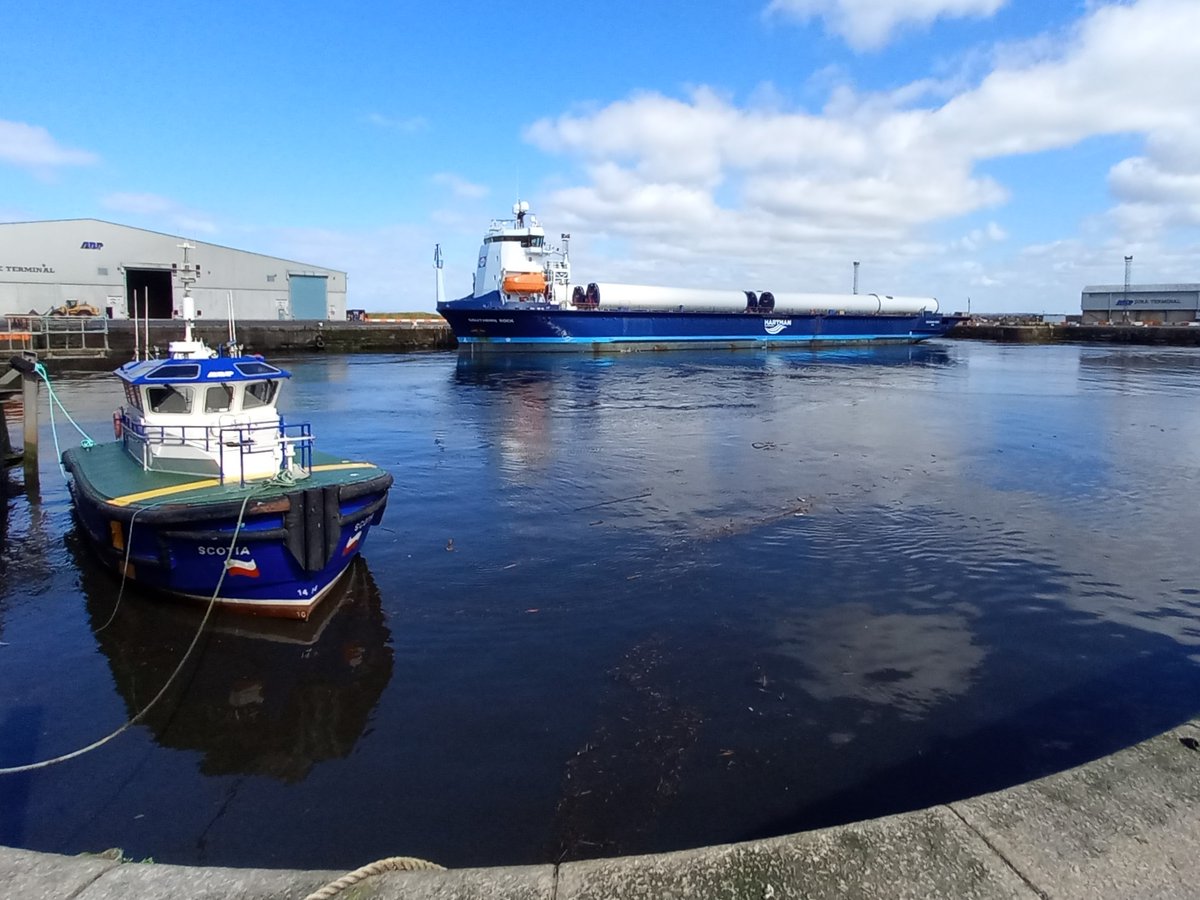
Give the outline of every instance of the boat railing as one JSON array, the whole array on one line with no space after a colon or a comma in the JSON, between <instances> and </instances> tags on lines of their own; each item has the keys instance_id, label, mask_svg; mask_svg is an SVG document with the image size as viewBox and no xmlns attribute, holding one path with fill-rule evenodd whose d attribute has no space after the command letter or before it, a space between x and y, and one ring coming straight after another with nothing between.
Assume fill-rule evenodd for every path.
<instances>
[{"instance_id":1,"label":"boat railing","mask_svg":"<svg viewBox=\"0 0 1200 900\"><path fill-rule=\"evenodd\" d=\"M246 471L262 471L263 467L253 466L254 459L264 454L280 454L279 471L306 478L311 472L313 444L310 424L261 423L257 424L242 423L216 426L194 425L149 425L122 412L120 416L122 441L126 451L140 461L145 470L180 472L184 474L198 474L191 469L183 469L180 458L157 457L149 451L151 447L188 447L198 451L212 463L223 485L236 473L240 486L247 483Z\"/></svg>"}]
</instances>

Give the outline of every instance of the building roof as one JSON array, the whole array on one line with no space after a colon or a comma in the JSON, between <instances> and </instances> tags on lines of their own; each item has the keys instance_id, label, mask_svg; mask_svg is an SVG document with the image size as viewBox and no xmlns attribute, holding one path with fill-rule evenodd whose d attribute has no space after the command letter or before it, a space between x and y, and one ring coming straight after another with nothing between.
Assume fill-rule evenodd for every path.
<instances>
[{"instance_id":1,"label":"building roof","mask_svg":"<svg viewBox=\"0 0 1200 900\"><path fill-rule=\"evenodd\" d=\"M332 272L345 275L345 271L315 264L224 245L189 237L185 237L110 221L87 217L51 220L33 220L14 222L0 222L0 227L39 226L49 226L58 224L93 223L140 232L165 238L178 242L185 241L200 246L211 247L236 253L250 255L283 262L297 266Z\"/></svg>"},{"instance_id":2,"label":"building roof","mask_svg":"<svg viewBox=\"0 0 1200 900\"><path fill-rule=\"evenodd\" d=\"M1131 284L1127 287L1130 293L1193 293L1200 292L1200 283L1154 284ZM1116 292L1123 293L1126 289L1124 284L1114 284L1112 285L1091 285L1083 287L1083 293L1112 293Z\"/></svg>"}]
</instances>

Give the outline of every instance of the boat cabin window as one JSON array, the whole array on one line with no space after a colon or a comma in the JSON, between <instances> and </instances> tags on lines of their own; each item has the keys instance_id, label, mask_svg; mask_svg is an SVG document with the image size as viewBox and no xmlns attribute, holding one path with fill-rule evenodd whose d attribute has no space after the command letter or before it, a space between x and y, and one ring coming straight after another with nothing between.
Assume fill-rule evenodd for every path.
<instances>
[{"instance_id":1,"label":"boat cabin window","mask_svg":"<svg viewBox=\"0 0 1200 900\"><path fill-rule=\"evenodd\" d=\"M173 386L165 385L163 386L153 386L146 388L146 395L147 405L150 411L156 413L179 414L187 414L191 413L193 396L192 389L187 387L179 388Z\"/></svg>"},{"instance_id":2,"label":"boat cabin window","mask_svg":"<svg viewBox=\"0 0 1200 900\"><path fill-rule=\"evenodd\" d=\"M160 366L145 377L150 379L177 380L197 378L199 374L199 366L195 364L170 364Z\"/></svg>"},{"instance_id":3,"label":"boat cabin window","mask_svg":"<svg viewBox=\"0 0 1200 900\"><path fill-rule=\"evenodd\" d=\"M126 400L129 405L139 410L143 409L141 393L132 385L126 383L124 386L125 390Z\"/></svg>"},{"instance_id":4,"label":"boat cabin window","mask_svg":"<svg viewBox=\"0 0 1200 900\"><path fill-rule=\"evenodd\" d=\"M278 381L259 381L246 383L242 407L244 410L262 407L271 405L274 401L278 386Z\"/></svg>"},{"instance_id":5,"label":"boat cabin window","mask_svg":"<svg viewBox=\"0 0 1200 900\"><path fill-rule=\"evenodd\" d=\"M204 407L205 413L222 412L227 412L231 409L234 393L233 385L225 384L207 386Z\"/></svg>"},{"instance_id":6,"label":"boat cabin window","mask_svg":"<svg viewBox=\"0 0 1200 900\"><path fill-rule=\"evenodd\" d=\"M271 375L280 374L281 370L264 362L258 361L252 362L236 363L235 368L242 374L246 376L263 375Z\"/></svg>"}]
</instances>

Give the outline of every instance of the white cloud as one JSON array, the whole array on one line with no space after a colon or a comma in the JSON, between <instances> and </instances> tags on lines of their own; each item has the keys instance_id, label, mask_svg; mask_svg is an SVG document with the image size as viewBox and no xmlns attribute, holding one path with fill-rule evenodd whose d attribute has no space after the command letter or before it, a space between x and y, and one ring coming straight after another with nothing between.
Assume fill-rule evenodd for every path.
<instances>
[{"instance_id":1,"label":"white cloud","mask_svg":"<svg viewBox=\"0 0 1200 900\"><path fill-rule=\"evenodd\" d=\"M96 164L100 158L92 152L63 146L43 127L20 122L0 120L0 161L44 175L66 166L84 166Z\"/></svg>"},{"instance_id":2,"label":"white cloud","mask_svg":"<svg viewBox=\"0 0 1200 900\"><path fill-rule=\"evenodd\" d=\"M1200 129L1193 128L1157 134L1148 142L1145 155L1122 160L1109 171L1109 188L1120 202L1113 212L1114 219L1130 234L1145 236L1173 226L1200 226Z\"/></svg>"},{"instance_id":3,"label":"white cloud","mask_svg":"<svg viewBox=\"0 0 1200 900\"><path fill-rule=\"evenodd\" d=\"M988 245L1005 241L1008 236L1005 230L995 222L989 222L985 227L973 229L954 243L954 247L970 252L976 251Z\"/></svg>"},{"instance_id":4,"label":"white cloud","mask_svg":"<svg viewBox=\"0 0 1200 900\"><path fill-rule=\"evenodd\" d=\"M722 258L724 278L738 284L746 272L803 272L816 289L841 280L845 260L870 255L879 274L904 280L910 262L933 259L949 250L976 252L1005 238L997 223L950 244L932 244L921 235L928 227L1012 201L1010 188L979 171L980 162L1069 148L1090 137L1125 134L1146 136L1146 154L1114 167L1108 183L1121 203L1111 221L1149 228L1200 221L1200 130L1195 129L1196 85L1200 84L1200 4L1190 0L1144 0L1132 5L1103 5L1078 22L1050 57L1041 41L1036 52L1009 54L973 87L963 87L943 101L951 82L918 81L886 93L862 95L848 88L835 91L821 112L788 111L775 99L767 106L741 106L703 86L683 99L642 92L599 109L537 120L524 133L540 149L578 161L584 182L547 191L540 212L578 233L639 241L639 252L658 253L679 267L657 269L658 278L706 278L699 264ZM1020 266L1011 272L978 274L982 284L1022 280ZM1097 191L1103 190L1104 172L1097 171ZM1036 205L1044 196L1016 198ZM590 251L577 240L582 259Z\"/></svg>"},{"instance_id":5,"label":"white cloud","mask_svg":"<svg viewBox=\"0 0 1200 900\"><path fill-rule=\"evenodd\" d=\"M939 18L989 17L1004 5L1007 0L772 0L765 11L767 15L779 15L804 22L814 18L822 18L828 30L845 38L850 45L859 49L873 49L883 46L898 28L908 25L928 26Z\"/></svg>"},{"instance_id":6,"label":"white cloud","mask_svg":"<svg viewBox=\"0 0 1200 900\"><path fill-rule=\"evenodd\" d=\"M137 216L147 223L185 236L199 234L212 235L217 233L218 228L211 218L202 213L190 209L169 198L149 193L112 193L101 199L103 207L118 213Z\"/></svg>"},{"instance_id":7,"label":"white cloud","mask_svg":"<svg viewBox=\"0 0 1200 900\"><path fill-rule=\"evenodd\" d=\"M486 196L489 192L487 187L469 181L457 175L451 173L441 172L433 175L431 179L435 184L447 188L454 197L466 199L478 199Z\"/></svg>"}]
</instances>

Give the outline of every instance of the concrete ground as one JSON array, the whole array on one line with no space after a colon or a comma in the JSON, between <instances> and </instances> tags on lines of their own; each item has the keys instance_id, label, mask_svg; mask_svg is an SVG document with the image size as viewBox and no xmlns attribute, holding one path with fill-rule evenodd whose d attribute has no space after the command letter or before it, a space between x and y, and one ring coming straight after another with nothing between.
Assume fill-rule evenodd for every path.
<instances>
[{"instance_id":1,"label":"concrete ground","mask_svg":"<svg viewBox=\"0 0 1200 900\"><path fill-rule=\"evenodd\" d=\"M1200 719L1128 749L1080 767L1007 790L920 811L783 837L658 855L519 867L387 873L373 876L338 894L339 900L486 898L545 900L675 898L773 900L788 898L979 898L1086 898L1090 900L1200 897ZM0 847L0 897L27 900L157 900L302 898L340 876L342 872L203 868L121 862L95 857L68 857Z\"/></svg>"}]
</instances>

